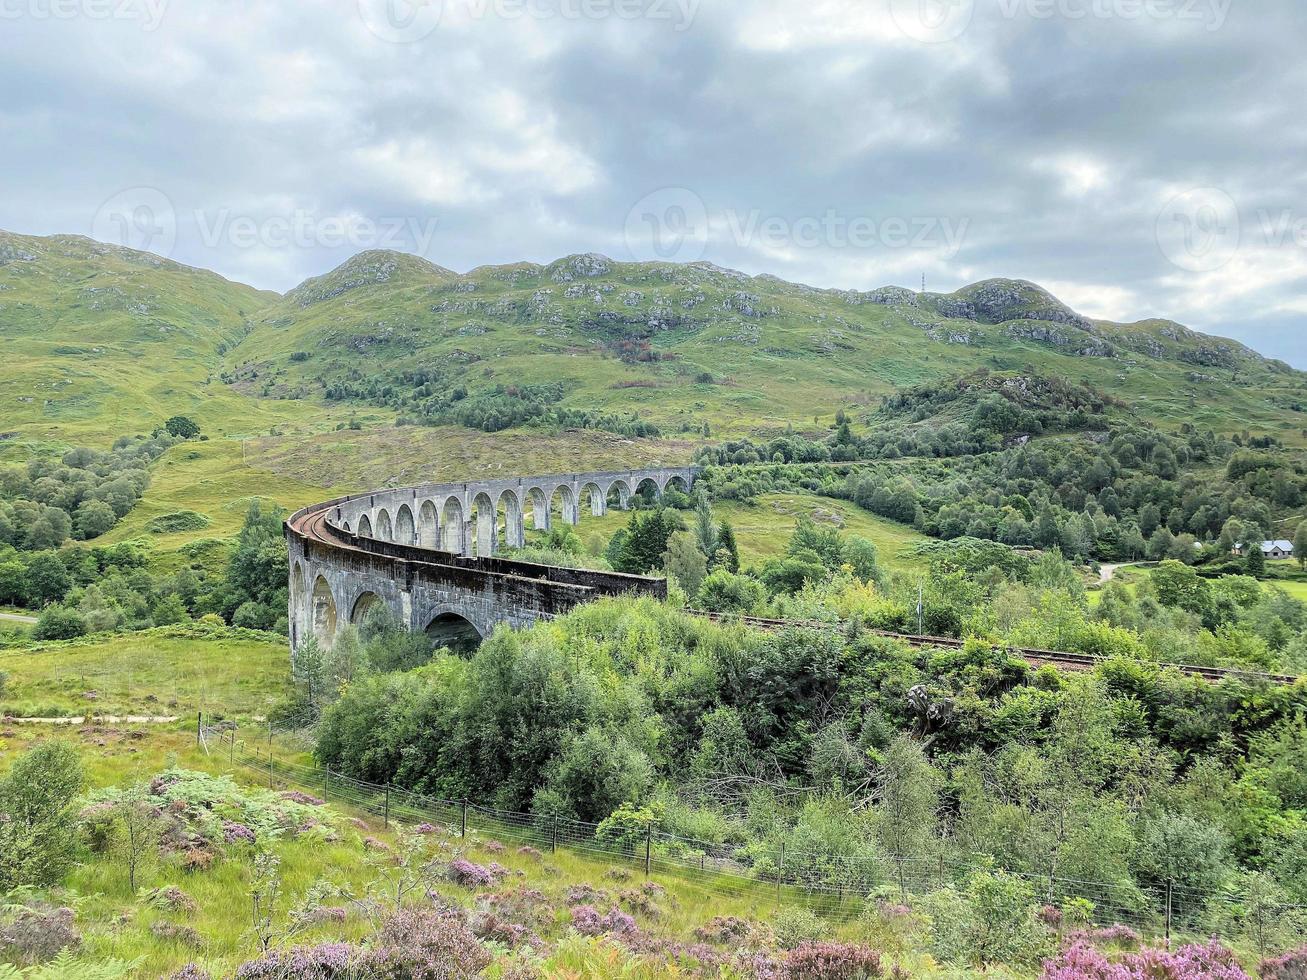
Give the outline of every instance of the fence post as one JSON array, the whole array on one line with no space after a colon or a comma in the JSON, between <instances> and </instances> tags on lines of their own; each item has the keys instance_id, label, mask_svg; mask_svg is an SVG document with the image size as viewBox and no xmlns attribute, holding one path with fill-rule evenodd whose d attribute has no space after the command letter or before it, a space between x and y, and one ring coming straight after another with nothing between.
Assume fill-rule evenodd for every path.
<instances>
[{"instance_id":1,"label":"fence post","mask_svg":"<svg viewBox=\"0 0 1307 980\"><path fill-rule=\"evenodd\" d=\"M559 826L557 813L552 818L552 830L551 853L556 853L558 848L558 830Z\"/></svg>"},{"instance_id":2,"label":"fence post","mask_svg":"<svg viewBox=\"0 0 1307 980\"><path fill-rule=\"evenodd\" d=\"M645 876L647 879L650 875L651 865L651 849L652 825L651 823L646 826L646 838L645 859L644 863L645 867Z\"/></svg>"},{"instance_id":3,"label":"fence post","mask_svg":"<svg viewBox=\"0 0 1307 980\"><path fill-rule=\"evenodd\" d=\"M203 713L204 712L200 711L197 714L196 739L196 744L198 748L201 743L201 737Z\"/></svg>"},{"instance_id":4,"label":"fence post","mask_svg":"<svg viewBox=\"0 0 1307 980\"><path fill-rule=\"evenodd\" d=\"M390 801L390 788L388 784L385 787L383 821L383 827L388 829L389 823Z\"/></svg>"},{"instance_id":5,"label":"fence post","mask_svg":"<svg viewBox=\"0 0 1307 980\"><path fill-rule=\"evenodd\" d=\"M785 857L785 843L781 840L780 847L776 878L776 895L777 903L779 906L781 899L781 890Z\"/></svg>"},{"instance_id":6,"label":"fence post","mask_svg":"<svg viewBox=\"0 0 1307 980\"><path fill-rule=\"evenodd\" d=\"M467 830L467 820L468 802L466 798L463 798L461 805L461 823L460 836L465 838Z\"/></svg>"},{"instance_id":7,"label":"fence post","mask_svg":"<svg viewBox=\"0 0 1307 980\"><path fill-rule=\"evenodd\" d=\"M273 757L270 749L268 759L268 767L269 789L275 789L274 783L273 762Z\"/></svg>"},{"instance_id":8,"label":"fence post","mask_svg":"<svg viewBox=\"0 0 1307 980\"><path fill-rule=\"evenodd\" d=\"M1172 916L1173 882L1168 880L1166 890L1165 921L1165 944L1167 949L1170 950L1172 925Z\"/></svg>"}]
</instances>

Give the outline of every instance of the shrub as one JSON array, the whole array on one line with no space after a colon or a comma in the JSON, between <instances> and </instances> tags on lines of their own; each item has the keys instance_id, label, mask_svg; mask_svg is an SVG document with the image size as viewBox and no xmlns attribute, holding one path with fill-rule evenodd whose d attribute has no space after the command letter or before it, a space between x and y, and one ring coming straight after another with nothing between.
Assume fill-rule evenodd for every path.
<instances>
[{"instance_id":1,"label":"shrub","mask_svg":"<svg viewBox=\"0 0 1307 980\"><path fill-rule=\"evenodd\" d=\"M157 888L144 890L141 895L142 901L150 907L169 912L194 912L197 908L196 902L183 891L175 886L163 886Z\"/></svg>"},{"instance_id":2,"label":"shrub","mask_svg":"<svg viewBox=\"0 0 1307 980\"><path fill-rule=\"evenodd\" d=\"M1263 960L1259 967L1259 974L1262 980L1304 980L1307 976L1307 946L1295 951L1284 954L1278 957Z\"/></svg>"},{"instance_id":3,"label":"shrub","mask_svg":"<svg viewBox=\"0 0 1307 980\"><path fill-rule=\"evenodd\" d=\"M463 887L474 888L487 886L493 883L495 876L491 870L462 858L458 858L450 863L449 874L450 880Z\"/></svg>"},{"instance_id":4,"label":"shrub","mask_svg":"<svg viewBox=\"0 0 1307 980\"><path fill-rule=\"evenodd\" d=\"M633 917L619 909L614 908L606 914L601 914L592 905L579 905L571 908L572 926L579 934L593 936L604 934L631 935L638 932L638 926Z\"/></svg>"},{"instance_id":5,"label":"shrub","mask_svg":"<svg viewBox=\"0 0 1307 980\"><path fill-rule=\"evenodd\" d=\"M733 916L719 916L713 918L710 922L695 929L694 934L696 938L702 941L723 945L735 943L749 935L752 930L750 923L746 920Z\"/></svg>"},{"instance_id":6,"label":"shrub","mask_svg":"<svg viewBox=\"0 0 1307 980\"><path fill-rule=\"evenodd\" d=\"M773 921L773 928L778 944L785 949L794 949L808 943L819 941L825 936L826 926L819 917L808 908L801 906L782 908L776 915Z\"/></svg>"},{"instance_id":7,"label":"shrub","mask_svg":"<svg viewBox=\"0 0 1307 980\"><path fill-rule=\"evenodd\" d=\"M151 934L157 939L163 942L174 942L195 949L202 947L203 941L199 933L193 928L189 926L164 922L156 922L150 926Z\"/></svg>"},{"instance_id":8,"label":"shrub","mask_svg":"<svg viewBox=\"0 0 1307 980\"><path fill-rule=\"evenodd\" d=\"M78 611L53 604L42 612L32 632L32 638L39 641L72 639L85 635L87 631L86 621Z\"/></svg>"},{"instance_id":9,"label":"shrub","mask_svg":"<svg viewBox=\"0 0 1307 980\"><path fill-rule=\"evenodd\" d=\"M1056 958L1045 962L1041 980L1250 980L1230 951L1214 940L1206 944L1183 946L1172 952L1154 949L1124 955L1115 961L1102 952L1083 942L1075 943Z\"/></svg>"},{"instance_id":10,"label":"shrub","mask_svg":"<svg viewBox=\"0 0 1307 980\"><path fill-rule=\"evenodd\" d=\"M459 980L476 976L490 964L492 957L489 951L463 923L453 916L402 910L387 921L371 946L360 959L360 975L378 980Z\"/></svg>"},{"instance_id":11,"label":"shrub","mask_svg":"<svg viewBox=\"0 0 1307 980\"><path fill-rule=\"evenodd\" d=\"M866 947L839 943L811 943L803 945L787 954L783 962L783 976L789 980L869 980L882 976L880 954Z\"/></svg>"},{"instance_id":12,"label":"shrub","mask_svg":"<svg viewBox=\"0 0 1307 980\"><path fill-rule=\"evenodd\" d=\"M74 950L80 946L80 936L74 925L74 912L68 908L38 906L18 908L8 920L0 923L0 958L26 963L36 963L50 960L65 949Z\"/></svg>"},{"instance_id":13,"label":"shrub","mask_svg":"<svg viewBox=\"0 0 1307 980\"><path fill-rule=\"evenodd\" d=\"M59 882L72 863L77 843L77 823L72 805L83 784L83 770L77 753L64 742L51 741L36 746L18 759L6 777L0 781L0 894L23 886L45 886Z\"/></svg>"},{"instance_id":14,"label":"shrub","mask_svg":"<svg viewBox=\"0 0 1307 980\"><path fill-rule=\"evenodd\" d=\"M346 943L328 943L311 947L303 947L285 951L274 951L239 967L235 975L238 980L331 980L353 976L352 967L358 956L357 948Z\"/></svg>"}]
</instances>

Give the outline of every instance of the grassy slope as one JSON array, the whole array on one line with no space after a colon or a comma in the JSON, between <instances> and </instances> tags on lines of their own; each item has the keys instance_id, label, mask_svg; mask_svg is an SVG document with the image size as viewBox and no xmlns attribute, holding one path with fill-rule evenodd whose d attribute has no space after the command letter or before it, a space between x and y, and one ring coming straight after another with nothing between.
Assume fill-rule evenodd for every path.
<instances>
[{"instance_id":1,"label":"grassy slope","mask_svg":"<svg viewBox=\"0 0 1307 980\"><path fill-rule=\"evenodd\" d=\"M801 494L773 494L762 495L754 505L725 500L712 505L715 519L729 521L734 529L743 565L757 564L783 553L800 516L807 516L820 524L837 527L846 534L862 536L877 545L880 563L889 570L900 571L915 567L915 560L900 554L911 545L928 539L907 526L874 515L849 502ZM630 514L613 509L603 517L592 517L584 508L577 532L587 545L596 534L606 540L630 520ZM687 524L693 520L693 515L685 514Z\"/></svg>"},{"instance_id":2,"label":"grassy slope","mask_svg":"<svg viewBox=\"0 0 1307 980\"><path fill-rule=\"evenodd\" d=\"M36 644L26 649L0 651L0 671L8 675L4 696L0 700L0 715L39 717L96 713L111 715L180 715L191 726L199 710L231 717L261 715L286 692L289 682L289 661L284 639L245 631L221 630L210 636L178 628L161 628L138 633L87 638L63 643Z\"/></svg>"},{"instance_id":3,"label":"grassy slope","mask_svg":"<svg viewBox=\"0 0 1307 980\"><path fill-rule=\"evenodd\" d=\"M703 267L615 263L581 255L542 266L487 267L460 277L411 257L366 252L325 276L310 281L257 316L255 330L226 357L230 368L258 376L248 382L273 391L313 391L318 381L401 368L447 366L469 387L563 381L570 407L639 413L671 429L710 420L717 434L811 425L814 415L871 404L896 386L932 380L980 366L1037 371L1087 381L1124 399L1148 417L1173 425L1189 421L1226 430L1248 426L1300 440L1301 416L1281 406L1304 395L1304 376L1232 343L1198 335L1163 320L1128 325L1085 322L1035 286L998 281L969 288L949 297L827 291ZM646 339L664 361L627 363L614 356L613 341ZM967 319L939 315L978 298L986 288L1001 295ZM1036 322L1042 339L1028 339L1029 315L1079 322ZM1115 356L1081 356L1097 344ZM310 355L303 363L288 360L295 351ZM706 370L716 383L695 381Z\"/></svg>"},{"instance_id":4,"label":"grassy slope","mask_svg":"<svg viewBox=\"0 0 1307 980\"><path fill-rule=\"evenodd\" d=\"M144 699L152 693L184 718L173 726L93 725L57 730L35 725L0 726L0 772L20 753L41 739L59 736L80 749L92 788L145 779L172 765L213 772L229 771L228 761L217 746L207 753L194 744L194 712L200 708L244 721L244 736L263 732L255 720L288 684L288 663L283 644L240 631L222 630L210 639L184 638L159 630L150 633L40 646L27 651L0 653L0 669L9 672L11 693L58 703L82 713L88 704L81 695L92 687L99 692L98 710L158 708ZM249 862L231 856L204 874L184 874L167 860L147 867L142 886L179 885L200 905L194 915L169 915L145 907L130 890L122 864L97 856L75 869L67 885L85 898L76 904L88 956L143 959L140 976L163 976L187 962L198 959L218 973L255 954L247 924ZM732 914L766 921L774 914L775 894L772 887L653 875L672 894L664 918L640 917L643 930L684 940L712 916ZM342 824L342 841L332 844L296 840L277 842L287 889L281 915L320 877L360 889L370 877L361 840L368 835L392 843L395 835L366 813L366 832ZM564 851L539 859L486 849L492 835L484 832L469 839L469 857L484 864L494 859L525 875L522 883L545 891L560 916L541 931L557 936L564 928L565 893L574 883L585 882L616 892L630 886L606 877L612 863ZM200 950L152 937L149 927L159 921L183 922L197 930L205 943ZM301 936L303 942L357 938L367 933L365 922L356 913L344 924L328 923ZM447 897L470 905L473 895L449 887ZM856 938L855 922L835 927L848 939ZM233 774L243 782L258 783L253 773L237 768ZM654 977L666 974L646 968L621 976Z\"/></svg>"}]
</instances>

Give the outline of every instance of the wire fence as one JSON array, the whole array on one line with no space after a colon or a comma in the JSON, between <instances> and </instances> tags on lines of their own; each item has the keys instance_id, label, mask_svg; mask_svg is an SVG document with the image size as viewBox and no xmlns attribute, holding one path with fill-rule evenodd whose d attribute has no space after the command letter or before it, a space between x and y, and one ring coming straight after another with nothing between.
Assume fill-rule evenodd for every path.
<instances>
[{"instance_id":1,"label":"wire fence","mask_svg":"<svg viewBox=\"0 0 1307 980\"><path fill-rule=\"evenodd\" d=\"M872 857L809 851L780 845L714 843L677 836L646 826L614 832L592 822L485 807L467 800L446 800L387 785L365 782L321 767L300 765L278 757L270 728L266 738L241 739L232 723L209 725L197 724L197 740L207 751L270 789L301 789L380 819L384 826L433 824L458 837L509 841L545 852L565 851L650 874L676 875L707 889L729 894L769 890L777 903L801 903L835 915L857 915L864 909L869 894L909 900L950 888L962 888L974 873L995 868L988 856ZM1246 893L1210 893L1172 884L1149 888L1130 883L1095 881L1004 868L1008 874L1027 882L1039 902L1049 909L1088 908L1088 921L1097 927L1128 926L1146 938L1211 937L1254 945L1264 954L1307 944L1307 906Z\"/></svg>"}]
</instances>

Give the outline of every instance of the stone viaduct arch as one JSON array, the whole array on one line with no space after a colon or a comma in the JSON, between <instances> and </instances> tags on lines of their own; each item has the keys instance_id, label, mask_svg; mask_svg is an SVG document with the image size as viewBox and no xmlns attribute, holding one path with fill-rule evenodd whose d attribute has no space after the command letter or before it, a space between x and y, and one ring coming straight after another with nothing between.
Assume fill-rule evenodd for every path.
<instances>
[{"instance_id":1,"label":"stone viaduct arch","mask_svg":"<svg viewBox=\"0 0 1307 980\"><path fill-rule=\"evenodd\" d=\"M328 501L296 512L285 524L290 553L289 618L292 650L311 637L328 648L344 625L360 623L370 610L382 604L409 630L425 631L440 643L463 644L472 633L484 638L499 623L521 628L600 596L638 593L666 596L666 583L660 579L539 565L496 556L503 548L521 547L526 541L526 508L530 507L534 529L550 529L556 509L564 522L576 526L583 512L600 517L612 506L627 510L636 494L647 488L660 498L669 486L689 492L698 474L696 467L679 467L485 480L379 490Z\"/></svg>"}]
</instances>

